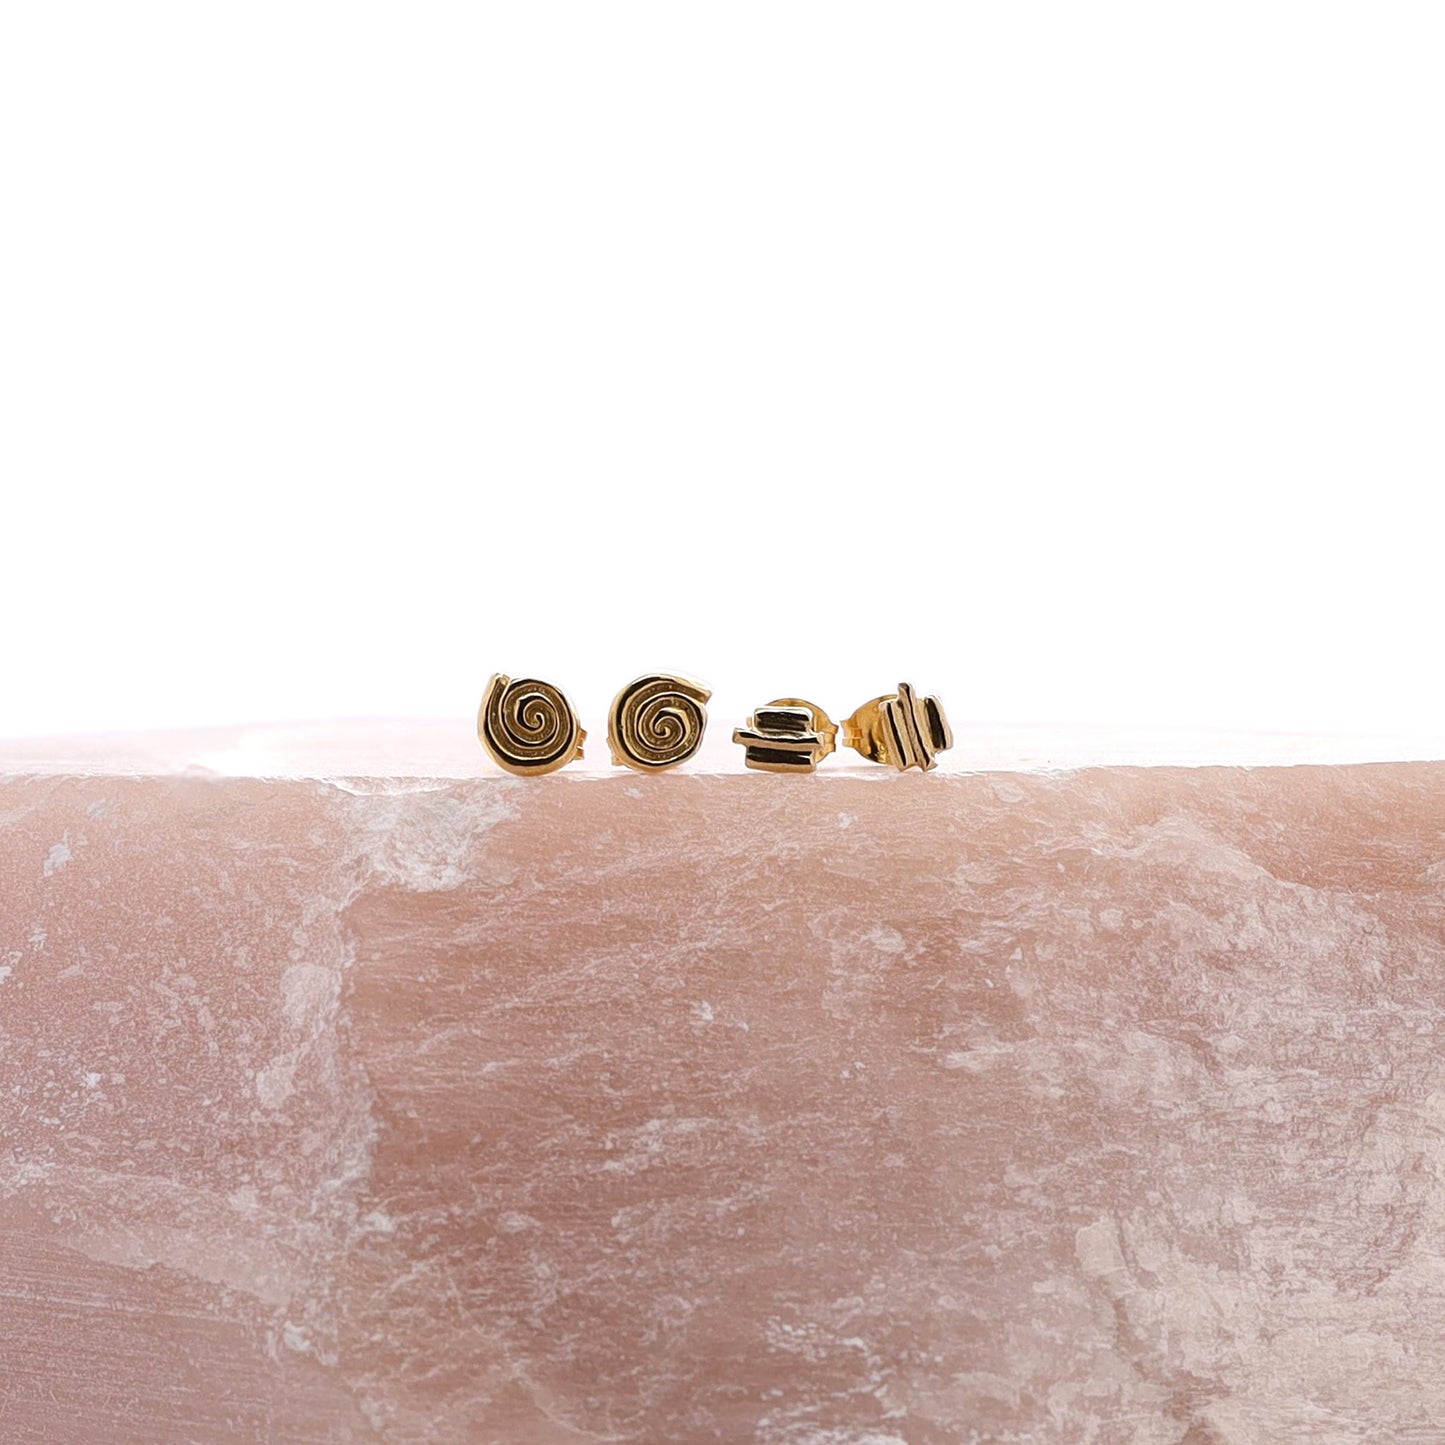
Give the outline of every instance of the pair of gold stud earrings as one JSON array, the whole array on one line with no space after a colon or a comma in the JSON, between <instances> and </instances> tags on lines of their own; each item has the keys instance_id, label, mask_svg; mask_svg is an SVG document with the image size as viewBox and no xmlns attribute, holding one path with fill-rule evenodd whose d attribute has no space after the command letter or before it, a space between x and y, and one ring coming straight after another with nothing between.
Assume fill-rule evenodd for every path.
<instances>
[{"instance_id":1,"label":"pair of gold stud earrings","mask_svg":"<svg viewBox=\"0 0 1445 1445\"><path fill-rule=\"evenodd\" d=\"M755 710L745 726L734 729L733 740L744 748L744 765L755 770L786 773L811 772L840 744L853 748L869 760L899 769L933 769L938 753L952 747L951 730L937 697L921 697L905 682L893 693L871 700L838 725L817 705L795 698L779 699ZM551 683L494 674L487 684L478 714L478 737L495 763L519 777L551 773L582 756L586 735L567 696ZM696 755L705 734L710 689L695 680L672 674L648 674L633 680L615 696L609 713L608 742L614 764L645 772L663 771Z\"/></svg>"}]
</instances>

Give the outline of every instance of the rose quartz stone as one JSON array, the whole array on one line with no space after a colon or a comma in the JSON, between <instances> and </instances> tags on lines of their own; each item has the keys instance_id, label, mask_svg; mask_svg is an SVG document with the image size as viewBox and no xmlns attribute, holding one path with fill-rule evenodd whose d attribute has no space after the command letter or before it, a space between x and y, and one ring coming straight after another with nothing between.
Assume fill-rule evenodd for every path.
<instances>
[{"instance_id":1,"label":"rose quartz stone","mask_svg":"<svg viewBox=\"0 0 1445 1445\"><path fill-rule=\"evenodd\" d=\"M799 779L741 772L739 750L714 749L691 770L646 778L592 764L533 781L496 774L464 730L416 723L0 747L0 1438L6 1442L437 1441L956 1445L960 1442L1430 1442L1445 1431L1445 763L1372 761L1364 740L1054 737L961 729L947 768L927 777L841 764ZM1210 751L1229 766L1180 766Z\"/></svg>"}]
</instances>

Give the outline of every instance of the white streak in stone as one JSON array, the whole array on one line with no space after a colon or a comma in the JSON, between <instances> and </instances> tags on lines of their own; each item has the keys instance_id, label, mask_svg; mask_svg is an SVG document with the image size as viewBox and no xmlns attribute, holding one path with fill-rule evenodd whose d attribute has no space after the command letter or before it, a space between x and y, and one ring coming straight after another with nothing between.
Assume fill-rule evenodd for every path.
<instances>
[{"instance_id":1,"label":"white streak in stone","mask_svg":"<svg viewBox=\"0 0 1445 1445\"><path fill-rule=\"evenodd\" d=\"M43 865L43 876L50 877L64 868L72 859L72 854L69 842L69 834L65 838L51 846Z\"/></svg>"}]
</instances>

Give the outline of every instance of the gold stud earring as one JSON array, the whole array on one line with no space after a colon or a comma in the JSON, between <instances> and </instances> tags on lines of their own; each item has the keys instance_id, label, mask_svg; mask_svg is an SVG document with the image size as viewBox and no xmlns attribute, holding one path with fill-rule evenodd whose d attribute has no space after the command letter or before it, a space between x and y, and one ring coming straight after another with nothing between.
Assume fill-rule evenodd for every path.
<instances>
[{"instance_id":1,"label":"gold stud earring","mask_svg":"<svg viewBox=\"0 0 1445 1445\"><path fill-rule=\"evenodd\" d=\"M654 674L637 678L618 693L610 710L608 740L614 764L645 772L660 771L677 765L692 757L700 747L707 724L706 702L711 698L710 689L696 681L676 675Z\"/></svg>"},{"instance_id":2,"label":"gold stud earring","mask_svg":"<svg viewBox=\"0 0 1445 1445\"><path fill-rule=\"evenodd\" d=\"M755 710L745 726L734 729L733 741L745 748L744 765L753 770L781 773L809 773L815 771L820 761L835 750L838 727L820 707L801 699L790 698L777 700Z\"/></svg>"},{"instance_id":3,"label":"gold stud earring","mask_svg":"<svg viewBox=\"0 0 1445 1445\"><path fill-rule=\"evenodd\" d=\"M478 713L478 737L494 761L504 770L518 776L534 776L552 772L581 757L586 735L568 698L558 687L535 679L515 679L496 673L488 681Z\"/></svg>"},{"instance_id":4,"label":"gold stud earring","mask_svg":"<svg viewBox=\"0 0 1445 1445\"><path fill-rule=\"evenodd\" d=\"M935 696L919 697L910 684L901 683L896 694L883 696L866 703L841 725L842 742L872 761L892 766L901 771L914 766L926 771L936 767L936 754L952 747L952 733L940 703Z\"/></svg>"}]
</instances>

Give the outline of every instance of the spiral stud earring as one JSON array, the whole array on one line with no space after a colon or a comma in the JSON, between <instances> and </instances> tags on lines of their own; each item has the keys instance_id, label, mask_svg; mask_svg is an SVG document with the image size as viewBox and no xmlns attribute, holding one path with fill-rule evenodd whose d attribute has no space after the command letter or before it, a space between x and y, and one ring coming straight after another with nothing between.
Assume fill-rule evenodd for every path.
<instances>
[{"instance_id":1,"label":"spiral stud earring","mask_svg":"<svg viewBox=\"0 0 1445 1445\"><path fill-rule=\"evenodd\" d=\"M676 675L655 674L638 677L619 692L610 707L608 741L614 763L647 773L671 768L693 757L700 747L707 724L706 702L711 698L710 689L696 681Z\"/></svg>"},{"instance_id":2,"label":"spiral stud earring","mask_svg":"<svg viewBox=\"0 0 1445 1445\"><path fill-rule=\"evenodd\" d=\"M936 755L952 746L952 733L939 700L935 696L919 697L911 684L900 683L896 694L879 697L865 704L841 724L841 743L853 748L871 761L891 766L901 771L915 766L926 772L936 767Z\"/></svg>"},{"instance_id":3,"label":"spiral stud earring","mask_svg":"<svg viewBox=\"0 0 1445 1445\"><path fill-rule=\"evenodd\" d=\"M493 674L487 684L478 713L478 738L494 761L504 770L518 776L533 776L553 772L582 756L586 735L569 700L557 686L534 679L514 679L502 674Z\"/></svg>"}]
</instances>

